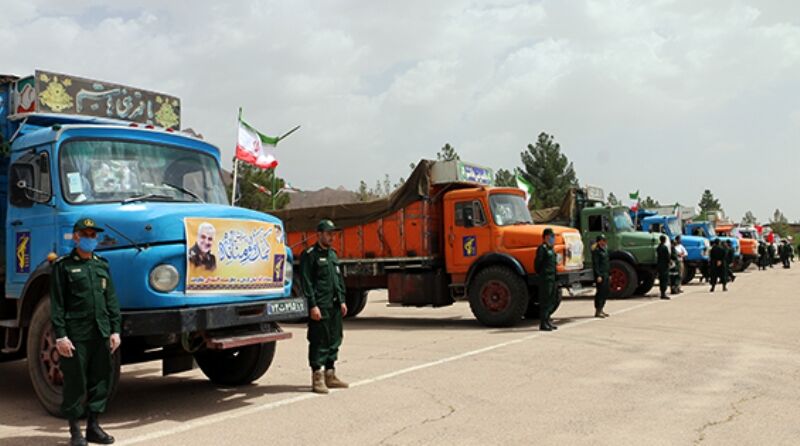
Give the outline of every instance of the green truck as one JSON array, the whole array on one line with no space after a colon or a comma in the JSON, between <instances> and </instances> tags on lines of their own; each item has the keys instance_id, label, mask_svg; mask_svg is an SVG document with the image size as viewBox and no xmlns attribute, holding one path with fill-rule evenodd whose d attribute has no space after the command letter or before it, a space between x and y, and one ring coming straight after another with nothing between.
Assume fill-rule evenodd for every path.
<instances>
[{"instance_id":1,"label":"green truck","mask_svg":"<svg viewBox=\"0 0 800 446\"><path fill-rule=\"evenodd\" d=\"M590 186L585 188L574 188L570 190L560 207L536 210L531 213L536 224L555 224L573 227L581 232L584 245L588 248L593 246L598 235L603 234L607 237L610 260L610 297L623 298L645 294L652 289L656 276L656 248L659 242L658 235L636 231L634 223L631 219L628 206L608 206L604 201L604 193L602 189ZM585 266L591 267L592 259L588 252L585 258Z\"/></svg>"}]
</instances>

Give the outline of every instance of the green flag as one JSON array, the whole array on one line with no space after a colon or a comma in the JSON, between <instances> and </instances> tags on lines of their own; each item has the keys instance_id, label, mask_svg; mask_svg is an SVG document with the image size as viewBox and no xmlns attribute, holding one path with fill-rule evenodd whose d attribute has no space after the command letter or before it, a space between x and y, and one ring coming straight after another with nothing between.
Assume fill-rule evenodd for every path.
<instances>
[{"instance_id":1,"label":"green flag","mask_svg":"<svg viewBox=\"0 0 800 446\"><path fill-rule=\"evenodd\" d=\"M639 190L637 190L637 191L629 193L629 198L632 200L638 200L639 198Z\"/></svg>"},{"instance_id":2,"label":"green flag","mask_svg":"<svg viewBox=\"0 0 800 446\"><path fill-rule=\"evenodd\" d=\"M529 203L533 197L534 193L534 186L528 181L520 175L516 175L515 180L516 178L517 187L522 190L526 193L526 203Z\"/></svg>"}]
</instances>

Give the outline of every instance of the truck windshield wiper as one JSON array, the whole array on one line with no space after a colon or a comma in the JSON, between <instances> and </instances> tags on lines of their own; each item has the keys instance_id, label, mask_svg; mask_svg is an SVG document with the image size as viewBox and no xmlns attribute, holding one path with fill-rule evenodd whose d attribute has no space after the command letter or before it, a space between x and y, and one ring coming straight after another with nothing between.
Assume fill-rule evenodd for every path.
<instances>
[{"instance_id":1,"label":"truck windshield wiper","mask_svg":"<svg viewBox=\"0 0 800 446\"><path fill-rule=\"evenodd\" d=\"M206 202L203 199L193 192L185 188L169 183L161 183L164 185L170 187L183 193L193 198L197 201L202 203Z\"/></svg>"},{"instance_id":2,"label":"truck windshield wiper","mask_svg":"<svg viewBox=\"0 0 800 446\"><path fill-rule=\"evenodd\" d=\"M132 197L125 199L120 204L127 204L140 201L155 200L159 200L174 201L173 197L165 195L155 194L152 193L148 194Z\"/></svg>"}]
</instances>

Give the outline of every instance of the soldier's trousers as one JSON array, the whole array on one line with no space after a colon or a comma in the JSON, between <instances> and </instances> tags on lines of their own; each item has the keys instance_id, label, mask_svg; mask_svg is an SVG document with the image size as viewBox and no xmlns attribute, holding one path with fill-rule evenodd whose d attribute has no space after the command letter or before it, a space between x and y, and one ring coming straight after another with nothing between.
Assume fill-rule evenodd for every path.
<instances>
[{"instance_id":1,"label":"soldier's trousers","mask_svg":"<svg viewBox=\"0 0 800 446\"><path fill-rule=\"evenodd\" d=\"M670 281L670 276L669 271L664 271L666 272L660 272L658 273L659 283L659 288L662 296L665 295L669 285Z\"/></svg>"},{"instance_id":2,"label":"soldier's trousers","mask_svg":"<svg viewBox=\"0 0 800 446\"><path fill-rule=\"evenodd\" d=\"M80 418L84 413L84 397L90 412L99 413L105 412L111 386L113 369L112 364L112 356L110 351L109 340L104 338L98 338L87 341L72 341L75 348L72 358L60 357L59 363L64 379L61 411L64 416L70 419Z\"/></svg>"},{"instance_id":3,"label":"soldier's trousers","mask_svg":"<svg viewBox=\"0 0 800 446\"><path fill-rule=\"evenodd\" d=\"M602 282L596 285L596 291L595 295L594 302L595 309L599 311L603 309L607 299L610 292L610 285L608 276L604 276Z\"/></svg>"},{"instance_id":4,"label":"soldier's trousers","mask_svg":"<svg viewBox=\"0 0 800 446\"><path fill-rule=\"evenodd\" d=\"M542 280L539 285L538 293L540 313L540 323L545 323L549 321L557 306L557 293L558 289L554 280Z\"/></svg>"},{"instance_id":5,"label":"soldier's trousers","mask_svg":"<svg viewBox=\"0 0 800 446\"><path fill-rule=\"evenodd\" d=\"M338 358L338 352L342 342L343 336L343 329L341 309L337 307L324 308L320 307L322 318L319 322L309 319L308 325L307 338L309 344L308 357L310 367L314 370L318 370L324 366L329 368L332 367Z\"/></svg>"},{"instance_id":6,"label":"soldier's trousers","mask_svg":"<svg viewBox=\"0 0 800 446\"><path fill-rule=\"evenodd\" d=\"M723 285L727 285L728 279L727 273L723 270L724 271L719 271L711 270L710 284L713 287L719 282L723 284Z\"/></svg>"}]
</instances>

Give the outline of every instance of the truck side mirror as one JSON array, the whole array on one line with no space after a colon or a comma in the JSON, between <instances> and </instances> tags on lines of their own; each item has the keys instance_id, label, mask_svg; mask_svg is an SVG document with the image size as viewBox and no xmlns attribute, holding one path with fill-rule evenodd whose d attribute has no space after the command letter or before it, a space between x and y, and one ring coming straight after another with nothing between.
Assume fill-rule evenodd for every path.
<instances>
[{"instance_id":1,"label":"truck side mirror","mask_svg":"<svg viewBox=\"0 0 800 446\"><path fill-rule=\"evenodd\" d=\"M51 195L50 191L48 159L45 152L38 155L32 154L25 155L12 165L10 171L10 184L12 184L10 198L11 204L18 207L30 207L35 203L46 203L50 201Z\"/></svg>"}]
</instances>

